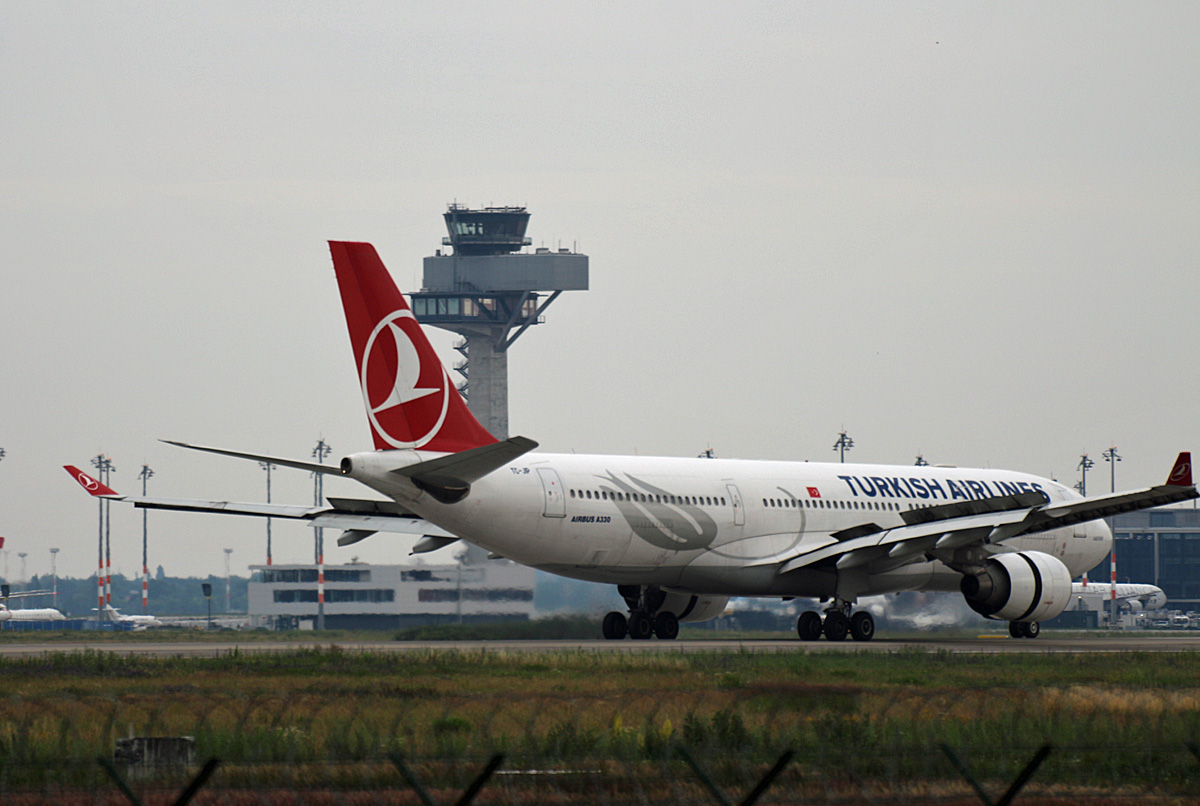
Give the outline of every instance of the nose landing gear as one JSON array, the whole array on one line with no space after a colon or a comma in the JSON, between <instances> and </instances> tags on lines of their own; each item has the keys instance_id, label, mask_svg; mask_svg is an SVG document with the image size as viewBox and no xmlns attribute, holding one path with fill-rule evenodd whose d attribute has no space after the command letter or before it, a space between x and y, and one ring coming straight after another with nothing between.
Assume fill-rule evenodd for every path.
<instances>
[{"instance_id":1,"label":"nose landing gear","mask_svg":"<svg viewBox=\"0 0 1200 806\"><path fill-rule=\"evenodd\" d=\"M868 611L862 610L851 612L851 603L835 601L833 605L825 611L824 619L811 610L801 613L797 622L797 633L802 641L817 641L823 633L828 641L843 641L848 635L857 641L870 641L876 632L873 617Z\"/></svg>"}]
</instances>

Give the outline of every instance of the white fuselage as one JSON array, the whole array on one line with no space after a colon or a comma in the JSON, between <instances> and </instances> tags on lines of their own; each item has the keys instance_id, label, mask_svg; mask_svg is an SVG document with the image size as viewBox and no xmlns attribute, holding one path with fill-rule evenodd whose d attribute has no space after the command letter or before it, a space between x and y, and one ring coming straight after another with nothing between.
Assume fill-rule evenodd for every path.
<instances>
[{"instance_id":1,"label":"white fuselage","mask_svg":"<svg viewBox=\"0 0 1200 806\"><path fill-rule=\"evenodd\" d=\"M27 621L60 621L65 619L64 615L56 609L52 608L35 608L37 609L0 610L0 620Z\"/></svg>"},{"instance_id":2,"label":"white fuselage","mask_svg":"<svg viewBox=\"0 0 1200 806\"><path fill-rule=\"evenodd\" d=\"M697 593L745 596L832 596L838 572L818 564L780 573L782 562L834 543L833 532L870 523L886 529L905 525L900 513L911 509L1038 490L1055 503L1080 499L1075 492L1055 482L1028 474L986 469L530 453L475 482L465 500L445 505L422 493L394 469L440 455L413 451L383 451L354 456L354 478L402 503L423 518L491 552L536 568L589 581L660 586ZM1058 557L1075 576L1094 566L1108 553L1112 534L1101 520L1013 539L991 550L1032 550ZM936 560L920 557L914 562L869 571L858 587L861 594L908 590L957 590L961 576Z\"/></svg>"}]
</instances>

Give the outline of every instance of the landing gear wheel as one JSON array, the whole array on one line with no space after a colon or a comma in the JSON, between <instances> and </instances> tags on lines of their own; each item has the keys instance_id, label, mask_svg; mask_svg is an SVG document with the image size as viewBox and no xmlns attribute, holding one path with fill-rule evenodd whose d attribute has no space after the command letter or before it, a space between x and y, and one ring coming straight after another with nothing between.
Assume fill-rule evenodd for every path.
<instances>
[{"instance_id":1,"label":"landing gear wheel","mask_svg":"<svg viewBox=\"0 0 1200 806\"><path fill-rule=\"evenodd\" d=\"M827 612L824 620L823 629L825 635L828 640L839 642L845 640L849 631L849 621L842 612L836 610Z\"/></svg>"},{"instance_id":2,"label":"landing gear wheel","mask_svg":"<svg viewBox=\"0 0 1200 806\"><path fill-rule=\"evenodd\" d=\"M873 617L869 612L860 610L852 614L849 621L849 630L853 639L857 641L870 641L873 637L875 633L875 627Z\"/></svg>"},{"instance_id":3,"label":"landing gear wheel","mask_svg":"<svg viewBox=\"0 0 1200 806\"><path fill-rule=\"evenodd\" d=\"M1036 638L1040 633L1040 624L1037 622L1014 622L1009 623L1009 632L1011 637L1018 638Z\"/></svg>"},{"instance_id":4,"label":"landing gear wheel","mask_svg":"<svg viewBox=\"0 0 1200 806\"><path fill-rule=\"evenodd\" d=\"M658 613L654 620L654 633L657 638L661 640L673 640L677 637L679 630L679 624L678 619L675 614L668 611L663 611Z\"/></svg>"},{"instance_id":5,"label":"landing gear wheel","mask_svg":"<svg viewBox=\"0 0 1200 806\"><path fill-rule=\"evenodd\" d=\"M631 611L628 621L628 628L630 637L635 640L645 640L650 638L653 633L653 622L646 612L639 610Z\"/></svg>"},{"instance_id":6,"label":"landing gear wheel","mask_svg":"<svg viewBox=\"0 0 1200 806\"><path fill-rule=\"evenodd\" d=\"M822 623L819 614L811 611L806 611L800 614L797 623L797 630L799 637L802 641L814 641L819 639L822 633Z\"/></svg>"},{"instance_id":7,"label":"landing gear wheel","mask_svg":"<svg viewBox=\"0 0 1200 806\"><path fill-rule=\"evenodd\" d=\"M604 618L602 624L602 630L604 638L610 640L620 640L625 638L628 632L628 625L625 615L619 612L614 611L608 613Z\"/></svg>"}]
</instances>

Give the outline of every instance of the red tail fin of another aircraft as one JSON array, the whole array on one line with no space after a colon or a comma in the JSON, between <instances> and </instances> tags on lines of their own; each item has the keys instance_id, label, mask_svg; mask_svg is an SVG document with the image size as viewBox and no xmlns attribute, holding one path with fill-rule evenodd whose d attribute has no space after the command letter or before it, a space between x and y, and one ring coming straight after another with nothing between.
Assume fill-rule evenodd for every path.
<instances>
[{"instance_id":1,"label":"red tail fin of another aircraft","mask_svg":"<svg viewBox=\"0 0 1200 806\"><path fill-rule=\"evenodd\" d=\"M73 478L91 495L97 497L121 497L113 490L76 467L71 465L63 466Z\"/></svg>"},{"instance_id":2,"label":"red tail fin of another aircraft","mask_svg":"<svg viewBox=\"0 0 1200 806\"><path fill-rule=\"evenodd\" d=\"M371 243L329 242L375 447L379 450L408 448L453 453L495 443L496 439L472 415Z\"/></svg>"},{"instance_id":3,"label":"red tail fin of another aircraft","mask_svg":"<svg viewBox=\"0 0 1200 806\"><path fill-rule=\"evenodd\" d=\"M1193 486L1191 466L1191 456L1190 452L1181 452L1178 457L1168 477L1167 485L1188 487Z\"/></svg>"}]
</instances>

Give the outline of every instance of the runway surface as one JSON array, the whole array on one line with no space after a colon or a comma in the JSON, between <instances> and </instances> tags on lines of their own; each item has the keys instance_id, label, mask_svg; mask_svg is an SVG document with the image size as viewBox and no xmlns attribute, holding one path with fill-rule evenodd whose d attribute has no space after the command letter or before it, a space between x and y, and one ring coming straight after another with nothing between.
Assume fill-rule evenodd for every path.
<instances>
[{"instance_id":1,"label":"runway surface","mask_svg":"<svg viewBox=\"0 0 1200 806\"><path fill-rule=\"evenodd\" d=\"M878 638L869 642L802 642L793 637L767 640L693 639L670 641L541 640L523 641L439 641L317 642L310 640L252 641L225 640L208 642L194 641L58 641L7 643L0 645L0 657L13 658L89 650L147 657L218 657L234 651L241 653L271 653L306 648L335 646L348 651L399 653L438 651L538 653L550 652L639 653L761 652L770 653L843 652L1064 653L1119 652L1200 652L1200 633L1127 633L1118 635L1073 633L1060 636L1044 633L1037 639L1013 639L996 635L961 638Z\"/></svg>"}]
</instances>

